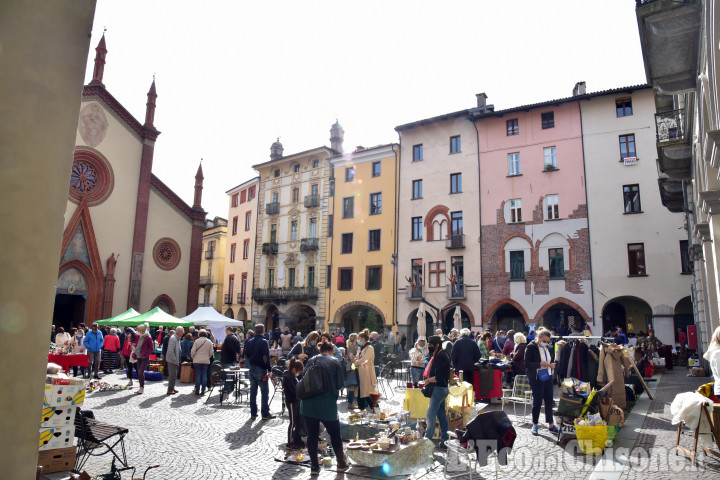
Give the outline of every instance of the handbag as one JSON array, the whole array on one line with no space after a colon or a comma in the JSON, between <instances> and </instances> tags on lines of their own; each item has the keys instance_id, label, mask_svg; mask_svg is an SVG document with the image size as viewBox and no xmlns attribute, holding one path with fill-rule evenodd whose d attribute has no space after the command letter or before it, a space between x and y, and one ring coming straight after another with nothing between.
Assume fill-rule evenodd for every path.
<instances>
[{"instance_id":1,"label":"handbag","mask_svg":"<svg viewBox=\"0 0 720 480\"><path fill-rule=\"evenodd\" d=\"M432 396L434 390L435 384L436 383L426 383L422 389L421 391L423 395L427 398L433 397Z\"/></svg>"},{"instance_id":2,"label":"handbag","mask_svg":"<svg viewBox=\"0 0 720 480\"><path fill-rule=\"evenodd\" d=\"M537 371L537 379L544 382L549 380L550 379L550 375L547 369L541 369Z\"/></svg>"},{"instance_id":3,"label":"handbag","mask_svg":"<svg viewBox=\"0 0 720 480\"><path fill-rule=\"evenodd\" d=\"M324 368L315 361L310 361L303 374L303 376L297 386L296 393L296 397L302 400L308 399L323 393L326 391L326 385Z\"/></svg>"},{"instance_id":4,"label":"handbag","mask_svg":"<svg viewBox=\"0 0 720 480\"><path fill-rule=\"evenodd\" d=\"M345 380L344 385L345 388L357 386L358 384L357 374L356 370L352 370L348 371L347 376Z\"/></svg>"}]
</instances>

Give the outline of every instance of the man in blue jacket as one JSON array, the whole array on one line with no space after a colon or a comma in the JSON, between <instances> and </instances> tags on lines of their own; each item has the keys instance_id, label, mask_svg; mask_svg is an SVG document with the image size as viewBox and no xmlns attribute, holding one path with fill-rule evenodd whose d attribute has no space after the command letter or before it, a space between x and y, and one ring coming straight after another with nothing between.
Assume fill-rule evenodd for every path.
<instances>
[{"instance_id":1,"label":"man in blue jacket","mask_svg":"<svg viewBox=\"0 0 720 480\"><path fill-rule=\"evenodd\" d=\"M250 402L251 418L257 418L257 391L259 385L261 392L261 414L263 420L269 420L275 418L270 412L269 405L269 399L268 376L271 371L269 348L268 340L263 336L265 330L262 324L255 325L255 335L245 342L245 346L244 355L247 359L249 364L250 387Z\"/></svg>"},{"instance_id":2,"label":"man in blue jacket","mask_svg":"<svg viewBox=\"0 0 720 480\"><path fill-rule=\"evenodd\" d=\"M103 345L103 337L102 333L98 331L98 325L93 324L90 331L86 334L83 343L86 348L89 361L88 370L88 378L90 375L91 370L94 371L94 378L99 380L99 370L101 359L101 352Z\"/></svg>"},{"instance_id":3,"label":"man in blue jacket","mask_svg":"<svg viewBox=\"0 0 720 480\"><path fill-rule=\"evenodd\" d=\"M475 363L479 361L481 354L477 343L470 339L470 330L464 327L461 331L461 336L453 345L451 356L452 364L456 371L464 371L463 380L472 383L475 370Z\"/></svg>"}]
</instances>

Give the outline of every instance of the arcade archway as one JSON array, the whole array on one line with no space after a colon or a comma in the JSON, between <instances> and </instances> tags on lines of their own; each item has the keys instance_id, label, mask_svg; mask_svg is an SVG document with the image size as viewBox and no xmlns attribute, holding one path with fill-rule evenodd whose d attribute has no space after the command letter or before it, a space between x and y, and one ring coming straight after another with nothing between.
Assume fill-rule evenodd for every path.
<instances>
[{"instance_id":1,"label":"arcade archway","mask_svg":"<svg viewBox=\"0 0 720 480\"><path fill-rule=\"evenodd\" d=\"M293 331L299 331L305 334L316 329L316 313L314 309L308 305L301 304L292 306L284 315L284 324ZM272 327L279 326L279 317L277 325L274 322Z\"/></svg>"},{"instance_id":2,"label":"arcade archway","mask_svg":"<svg viewBox=\"0 0 720 480\"><path fill-rule=\"evenodd\" d=\"M626 333L635 333L640 331L647 332L648 326L648 321L652 315L652 309L648 303L639 298L631 296L624 296L622 297L616 297L607 302L603 308L602 312L603 324L603 333L614 332L617 327L621 327Z\"/></svg>"},{"instance_id":3,"label":"arcade archway","mask_svg":"<svg viewBox=\"0 0 720 480\"><path fill-rule=\"evenodd\" d=\"M334 323L339 324L344 328L346 332L358 332L366 328L371 331L382 332L386 324L385 316L381 310L374 305L366 302L356 301L344 305L338 309L334 316Z\"/></svg>"},{"instance_id":4,"label":"arcade archway","mask_svg":"<svg viewBox=\"0 0 720 480\"><path fill-rule=\"evenodd\" d=\"M526 314L515 302L505 302L499 304L491 313L487 325L494 331L504 330L506 331L512 329L520 332L524 331Z\"/></svg>"},{"instance_id":5,"label":"arcade archway","mask_svg":"<svg viewBox=\"0 0 720 480\"><path fill-rule=\"evenodd\" d=\"M427 307L424 314L425 328L425 336L427 337L434 334L434 318ZM407 323L411 326L412 334L412 338L415 339L418 331L418 309L414 309L408 316Z\"/></svg>"},{"instance_id":6,"label":"arcade archway","mask_svg":"<svg viewBox=\"0 0 720 480\"><path fill-rule=\"evenodd\" d=\"M464 304L457 303L446 306L443 310L443 319L442 328L444 334L448 334L452 328L455 328L455 317L456 307L460 307L461 319L461 328L466 328L470 329L473 323L473 319L470 312Z\"/></svg>"}]
</instances>

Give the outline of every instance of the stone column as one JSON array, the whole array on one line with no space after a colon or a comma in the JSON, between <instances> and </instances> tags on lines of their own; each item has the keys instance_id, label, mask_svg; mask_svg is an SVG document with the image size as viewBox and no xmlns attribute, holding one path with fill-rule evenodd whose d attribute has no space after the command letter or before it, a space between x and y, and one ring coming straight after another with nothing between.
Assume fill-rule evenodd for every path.
<instances>
[{"instance_id":1,"label":"stone column","mask_svg":"<svg viewBox=\"0 0 720 480\"><path fill-rule=\"evenodd\" d=\"M0 29L3 33L2 50L3 72L0 78L0 122L4 125L0 132L0 198L2 202L0 240L3 246L0 252L0 357L7 366L21 359L21 368L6 368L3 373L4 394L0 396L0 432L4 432L0 450L0 470L4 479L35 479L38 451L39 426L55 292L74 145L95 7L95 0L78 0L70 2L28 2L24 0L4 0L0 5Z\"/></svg>"}]
</instances>

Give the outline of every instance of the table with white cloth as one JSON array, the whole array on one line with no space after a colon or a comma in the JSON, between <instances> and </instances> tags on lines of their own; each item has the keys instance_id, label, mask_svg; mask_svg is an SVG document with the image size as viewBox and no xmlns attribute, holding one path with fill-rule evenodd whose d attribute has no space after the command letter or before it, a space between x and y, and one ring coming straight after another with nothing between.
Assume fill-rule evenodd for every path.
<instances>
[{"instance_id":1,"label":"table with white cloth","mask_svg":"<svg viewBox=\"0 0 720 480\"><path fill-rule=\"evenodd\" d=\"M472 407L475 398L474 394L473 385L467 382L459 382L457 385L449 387L449 393L446 399L446 408L463 411L466 414L466 409ZM419 418L426 418L427 410L431 399L424 396L421 389L417 388L406 388L403 409L410 412L410 418L418 419Z\"/></svg>"},{"instance_id":2,"label":"table with white cloth","mask_svg":"<svg viewBox=\"0 0 720 480\"><path fill-rule=\"evenodd\" d=\"M388 469L389 475L410 475L417 472L419 468L431 466L433 462L432 454L435 447L433 442L424 438L422 438L407 445L401 445L399 450L393 453L374 453L370 451L364 451L359 449L355 450L347 449L346 454L347 458L357 465L372 468L380 467L387 463L387 467L383 469Z\"/></svg>"}]
</instances>

